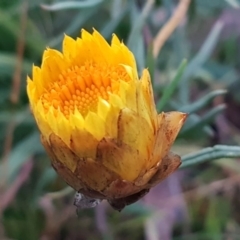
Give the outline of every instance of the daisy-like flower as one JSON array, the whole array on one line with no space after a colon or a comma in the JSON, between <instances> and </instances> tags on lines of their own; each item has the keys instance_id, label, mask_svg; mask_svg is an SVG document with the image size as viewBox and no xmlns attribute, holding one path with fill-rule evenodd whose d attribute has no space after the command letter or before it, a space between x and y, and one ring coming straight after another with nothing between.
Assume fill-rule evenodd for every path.
<instances>
[{"instance_id":1,"label":"daisy-like flower","mask_svg":"<svg viewBox=\"0 0 240 240\"><path fill-rule=\"evenodd\" d=\"M51 160L52 165L61 177L73 188L87 197L99 199L107 199L114 208L119 209L137 200L151 188L162 180L180 166L180 157L169 152L170 148L174 141L186 118L186 114L179 112L157 113L154 100L152 87L148 70L144 70L139 80L136 64L133 54L114 34L110 46L106 41L95 29L92 34L82 29L81 37L74 40L65 34L62 52L51 49L44 50L41 68L33 66L32 79L27 78L27 90L33 115L41 133L41 140Z\"/></svg>"}]
</instances>

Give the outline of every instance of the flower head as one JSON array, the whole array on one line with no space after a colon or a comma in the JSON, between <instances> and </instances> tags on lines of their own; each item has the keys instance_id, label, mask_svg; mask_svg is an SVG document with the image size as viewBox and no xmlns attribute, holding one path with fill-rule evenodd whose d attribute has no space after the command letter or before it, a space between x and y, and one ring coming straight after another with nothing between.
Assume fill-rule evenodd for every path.
<instances>
[{"instance_id":1,"label":"flower head","mask_svg":"<svg viewBox=\"0 0 240 240\"><path fill-rule=\"evenodd\" d=\"M83 29L81 37L75 40L65 35L63 42L63 49L62 53L56 50L48 49L44 51L41 68L33 66L33 72L32 79L27 78L27 90L32 111L40 131L42 142L51 159L53 166L66 182L76 190L89 196L108 200L115 207L121 200L138 193L144 192L167 176L180 165L180 158L176 155L170 155L169 150L185 120L186 114L179 112L157 113L155 106L152 87L148 70L144 70L141 78L139 80L134 56L124 44L114 34L110 46L105 40L95 29L92 35ZM168 171L163 171L164 163L167 167Z\"/></svg>"}]
</instances>

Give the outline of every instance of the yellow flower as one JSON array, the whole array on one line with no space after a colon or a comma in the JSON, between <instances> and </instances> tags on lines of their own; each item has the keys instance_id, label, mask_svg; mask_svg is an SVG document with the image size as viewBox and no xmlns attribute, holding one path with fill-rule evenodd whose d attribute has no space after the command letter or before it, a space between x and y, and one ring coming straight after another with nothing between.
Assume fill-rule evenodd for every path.
<instances>
[{"instance_id":1,"label":"yellow flower","mask_svg":"<svg viewBox=\"0 0 240 240\"><path fill-rule=\"evenodd\" d=\"M173 171L180 165L180 157L169 153L170 148L185 120L186 114L181 112L157 113L155 106L152 87L148 70L144 70L141 78L139 80L134 56L124 44L114 34L110 46L96 30L91 34L82 29L81 38L74 40L68 36L64 36L62 53L56 50L48 49L44 51L41 68L33 66L32 79L27 78L27 90L32 111L40 131L42 142L51 159L52 165L65 181L77 191L91 197L106 199L114 206L124 199L135 194L140 195L148 190L151 186L155 185ZM132 201L129 197L128 201Z\"/></svg>"}]
</instances>

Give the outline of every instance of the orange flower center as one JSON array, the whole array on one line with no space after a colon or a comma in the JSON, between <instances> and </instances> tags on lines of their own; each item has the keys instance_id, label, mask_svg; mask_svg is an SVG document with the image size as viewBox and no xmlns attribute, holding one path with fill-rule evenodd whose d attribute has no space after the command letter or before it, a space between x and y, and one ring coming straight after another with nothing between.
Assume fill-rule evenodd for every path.
<instances>
[{"instance_id":1,"label":"orange flower center","mask_svg":"<svg viewBox=\"0 0 240 240\"><path fill-rule=\"evenodd\" d=\"M71 112L72 114L76 108L77 108L82 115L85 116L89 110L96 111L97 107L98 97L108 100L109 94L107 93L117 93L119 88L119 79L128 82L130 78L126 71L124 67L120 65L116 66L110 66L102 64L100 65L90 62L86 62L84 65L80 66L75 65L70 67L59 75L56 81L49 83L48 87L45 89L41 99L44 107L47 112L52 105L55 110L60 110L68 118Z\"/></svg>"}]
</instances>

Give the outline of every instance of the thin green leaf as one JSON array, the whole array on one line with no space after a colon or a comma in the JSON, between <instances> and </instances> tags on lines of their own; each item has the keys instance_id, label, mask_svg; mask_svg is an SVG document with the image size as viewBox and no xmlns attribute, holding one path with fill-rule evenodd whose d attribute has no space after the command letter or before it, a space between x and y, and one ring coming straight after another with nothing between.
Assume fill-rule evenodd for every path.
<instances>
[{"instance_id":1,"label":"thin green leaf","mask_svg":"<svg viewBox=\"0 0 240 240\"><path fill-rule=\"evenodd\" d=\"M112 35L116 28L119 24L129 11L130 10L129 5L128 3L121 11L118 15L106 24L104 26L102 30L100 31L102 35L106 38L110 37Z\"/></svg>"},{"instance_id":2,"label":"thin green leaf","mask_svg":"<svg viewBox=\"0 0 240 240\"><path fill-rule=\"evenodd\" d=\"M239 1L235 0L225 0L228 4L235 8L240 8L240 4Z\"/></svg>"},{"instance_id":3,"label":"thin green leaf","mask_svg":"<svg viewBox=\"0 0 240 240\"><path fill-rule=\"evenodd\" d=\"M159 112L163 110L164 107L170 99L172 95L177 87L186 67L187 63L187 61L186 59L182 61L177 71L176 75L171 83L166 88L163 93L163 95L160 100L159 100L157 104L157 108Z\"/></svg>"},{"instance_id":4,"label":"thin green leaf","mask_svg":"<svg viewBox=\"0 0 240 240\"><path fill-rule=\"evenodd\" d=\"M214 26L204 43L198 52L198 53L189 63L187 68L182 77L183 78L179 89L179 97L182 103L185 104L189 103L189 96L190 96L189 92L190 88L188 86L188 82L191 76L193 76L203 64L203 63L207 61L212 53L216 45L223 27L223 23L219 21L214 25Z\"/></svg>"},{"instance_id":5,"label":"thin green leaf","mask_svg":"<svg viewBox=\"0 0 240 240\"><path fill-rule=\"evenodd\" d=\"M227 93L227 91L225 90L215 90L204 96L195 102L191 104L183 106L183 107L178 110L180 111L190 113L196 112L200 110L206 106L210 103L211 103L213 99L217 96L223 95Z\"/></svg>"},{"instance_id":6,"label":"thin green leaf","mask_svg":"<svg viewBox=\"0 0 240 240\"><path fill-rule=\"evenodd\" d=\"M189 132L193 133L195 130L203 128L206 125L212 122L214 118L226 108L227 107L223 104L214 108L207 113L203 116L201 118L200 117L198 122L192 125L186 122L186 123L183 128L181 132L181 134L188 134Z\"/></svg>"},{"instance_id":7,"label":"thin green leaf","mask_svg":"<svg viewBox=\"0 0 240 240\"><path fill-rule=\"evenodd\" d=\"M211 147L205 148L199 151L194 153L188 154L182 157L182 163L181 168L183 168L191 166L197 164L222 158L240 158L240 147L238 146L217 145L216 145L213 147Z\"/></svg>"},{"instance_id":8,"label":"thin green leaf","mask_svg":"<svg viewBox=\"0 0 240 240\"><path fill-rule=\"evenodd\" d=\"M102 2L104 1L102 0L89 0L85 1L69 1L56 3L51 5L41 4L41 7L45 10L51 11L55 11L71 9L75 9L84 8L93 7Z\"/></svg>"},{"instance_id":9,"label":"thin green leaf","mask_svg":"<svg viewBox=\"0 0 240 240\"><path fill-rule=\"evenodd\" d=\"M204 225L205 225L205 229L207 233L218 234L220 234L222 231L222 226L226 224L228 221L230 210L230 202L226 199L222 198L219 196L211 196L208 208L208 210L206 218ZM219 218L216 218L216 216L219 216ZM214 238L217 240L220 238Z\"/></svg>"},{"instance_id":10,"label":"thin green leaf","mask_svg":"<svg viewBox=\"0 0 240 240\"><path fill-rule=\"evenodd\" d=\"M26 48L30 48L33 51L37 53L41 53L44 47L44 39L42 35L38 32L36 26L34 26L31 19L28 19L27 24L28 27L30 31L26 32L25 42ZM19 30L20 32L19 25L19 21L16 19L10 17L8 12L5 12L0 9L0 28L1 26L5 29L16 39L18 39L19 35Z\"/></svg>"},{"instance_id":11,"label":"thin green leaf","mask_svg":"<svg viewBox=\"0 0 240 240\"><path fill-rule=\"evenodd\" d=\"M147 17L153 5L154 1L150 0L151 1L146 1L146 4L145 4L141 13L139 13L135 2L133 1L132 0L130 16L131 18L131 24L132 26L127 43L127 46L130 48L134 55L137 61L139 71L141 72L144 69L145 65L145 50L142 32L143 27Z\"/></svg>"},{"instance_id":12,"label":"thin green leaf","mask_svg":"<svg viewBox=\"0 0 240 240\"><path fill-rule=\"evenodd\" d=\"M0 123L9 123L9 119L14 119L14 122L16 125L24 123L31 124L35 123L34 118L33 119L28 108L27 109L23 109L18 111L15 111L14 113L8 110L2 111L0 113Z\"/></svg>"},{"instance_id":13,"label":"thin green leaf","mask_svg":"<svg viewBox=\"0 0 240 240\"><path fill-rule=\"evenodd\" d=\"M17 61L16 56L17 55L13 54L0 53L0 74L5 75L13 76L12 75L12 74L16 66ZM22 63L22 70L25 74L29 72L33 64L25 59L24 60Z\"/></svg>"},{"instance_id":14,"label":"thin green leaf","mask_svg":"<svg viewBox=\"0 0 240 240\"><path fill-rule=\"evenodd\" d=\"M200 122L201 120L201 119L198 114L193 113L188 116L187 121L184 125L184 126L181 132L180 131L180 136L183 137L183 136L186 137L190 137L188 136L187 136L189 132L189 131L185 132L183 132L184 128L188 128L190 126L194 126ZM214 136L214 132L210 126L206 125L207 126L203 126L203 128L199 129L201 132L207 134L207 136L211 136L210 137ZM190 136L191 136L191 132L190 132Z\"/></svg>"},{"instance_id":15,"label":"thin green leaf","mask_svg":"<svg viewBox=\"0 0 240 240\"><path fill-rule=\"evenodd\" d=\"M47 168L43 173L41 177L38 180L38 182L34 190L34 197L37 202L39 197L42 193L44 188L45 187L49 184L55 179L57 175L53 168Z\"/></svg>"},{"instance_id":16,"label":"thin green leaf","mask_svg":"<svg viewBox=\"0 0 240 240\"><path fill-rule=\"evenodd\" d=\"M149 71L149 72L152 82L153 87L155 88L154 80L154 76L155 64L156 64L155 59L153 55L153 48L151 43L148 47L147 55L146 66L144 67L147 67Z\"/></svg>"},{"instance_id":17,"label":"thin green leaf","mask_svg":"<svg viewBox=\"0 0 240 240\"><path fill-rule=\"evenodd\" d=\"M134 45L136 44L136 39L138 39L141 34L142 36L142 33L141 32L146 19L152 7L154 2L152 1L147 1L141 13L137 15L137 11L135 2L133 1L131 5L131 9L132 27L127 43L127 44L130 48L135 46Z\"/></svg>"},{"instance_id":18,"label":"thin green leaf","mask_svg":"<svg viewBox=\"0 0 240 240\"><path fill-rule=\"evenodd\" d=\"M3 162L0 164L0 179L5 175L5 171L7 171L7 182L11 182L17 175L17 173L24 163L27 161L37 152L43 151L43 148L40 142L39 138L39 134L38 132L34 132L33 134L26 138L21 141L11 152L8 158L7 163L7 164Z\"/></svg>"}]
</instances>

